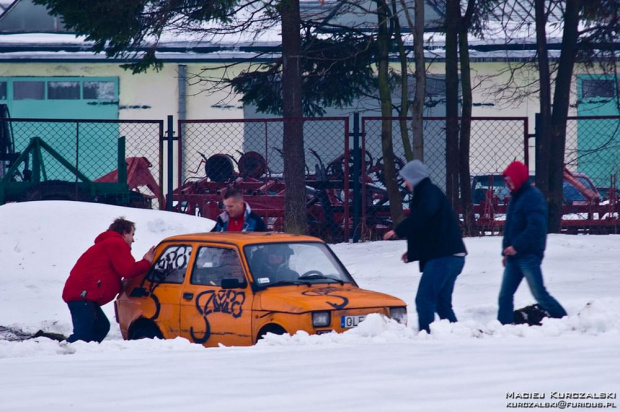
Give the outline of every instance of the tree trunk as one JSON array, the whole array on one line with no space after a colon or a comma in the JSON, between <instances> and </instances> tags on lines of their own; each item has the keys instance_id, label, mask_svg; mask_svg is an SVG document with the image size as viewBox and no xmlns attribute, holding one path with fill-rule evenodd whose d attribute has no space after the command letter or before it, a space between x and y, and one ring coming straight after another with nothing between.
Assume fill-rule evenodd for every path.
<instances>
[{"instance_id":1,"label":"tree trunk","mask_svg":"<svg viewBox=\"0 0 620 412\"><path fill-rule=\"evenodd\" d=\"M563 201L563 176L567 118L568 114L573 67L574 67L578 36L579 12L581 5L581 0L567 0L564 18L564 28L561 51L555 85L551 123L550 159L549 166L549 232L556 233L560 231Z\"/></svg>"},{"instance_id":2,"label":"tree trunk","mask_svg":"<svg viewBox=\"0 0 620 412\"><path fill-rule=\"evenodd\" d=\"M283 0L281 4L283 76L282 81L284 127L283 132L284 181L286 185L285 198L285 229L288 233L303 234L307 233L307 211L306 202L304 141L303 143L302 98L301 76L300 69L301 45L299 0Z\"/></svg>"},{"instance_id":3,"label":"tree trunk","mask_svg":"<svg viewBox=\"0 0 620 412\"><path fill-rule=\"evenodd\" d=\"M540 114L536 126L536 157L535 159L536 185L542 192L549 202L549 169L550 159L549 155L550 145L551 103L551 82L546 34L546 25L545 0L535 0L536 35L537 41L538 64L540 93Z\"/></svg>"},{"instance_id":4,"label":"tree trunk","mask_svg":"<svg viewBox=\"0 0 620 412\"><path fill-rule=\"evenodd\" d=\"M459 141L458 106L458 40L460 9L459 0L447 0L446 5L446 112L447 119L446 122L446 194L455 213L458 213L459 195L458 176L459 166L458 139Z\"/></svg>"},{"instance_id":5,"label":"tree trunk","mask_svg":"<svg viewBox=\"0 0 620 412\"><path fill-rule=\"evenodd\" d=\"M475 0L469 0L467 10L460 22L459 43L459 50L461 74L462 115L460 134L459 151L460 160L459 169L461 200L461 209L463 214L464 224L464 235L473 236L478 235L473 209L470 179L470 147L471 125L472 110L473 104L471 78L468 37L467 36L470 24L471 14L475 5Z\"/></svg>"},{"instance_id":6,"label":"tree trunk","mask_svg":"<svg viewBox=\"0 0 620 412\"><path fill-rule=\"evenodd\" d=\"M377 40L378 58L378 70L379 90L381 105L381 113L383 118L381 130L382 152L384 161L383 164L385 175L385 183L390 205L390 211L392 219L394 225L398 224L403 218L402 200L397 181L394 158L392 138L392 107L390 86L388 77L389 53L390 41L388 31L388 7L385 0L377 0L377 7L379 23Z\"/></svg>"},{"instance_id":7,"label":"tree trunk","mask_svg":"<svg viewBox=\"0 0 620 412\"><path fill-rule=\"evenodd\" d=\"M424 161L424 144L423 121L424 105L426 90L426 74L425 67L424 46L425 0L415 0L415 15L414 17L415 23L413 22L407 9L405 0L400 0L411 31L415 35L413 40L414 46L415 74L415 91L413 103L410 108L412 117L411 127L412 131L412 139L413 143L412 154L413 159Z\"/></svg>"},{"instance_id":8,"label":"tree trunk","mask_svg":"<svg viewBox=\"0 0 620 412\"><path fill-rule=\"evenodd\" d=\"M408 111L409 104L408 95L408 84L407 55L405 51L404 43L402 37L396 2L396 0L392 0L392 9L391 18L395 31L394 35L397 43L401 69L401 103L399 119L399 126L404 153L407 162L413 160L412 146L409 137L406 118Z\"/></svg>"}]
</instances>

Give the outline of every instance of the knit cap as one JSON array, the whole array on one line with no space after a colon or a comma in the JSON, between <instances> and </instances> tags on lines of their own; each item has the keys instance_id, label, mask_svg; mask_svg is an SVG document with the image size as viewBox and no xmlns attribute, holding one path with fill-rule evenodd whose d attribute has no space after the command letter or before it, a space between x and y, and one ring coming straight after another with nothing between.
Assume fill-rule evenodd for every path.
<instances>
[{"instance_id":1,"label":"knit cap","mask_svg":"<svg viewBox=\"0 0 620 412\"><path fill-rule=\"evenodd\" d=\"M418 160L414 160L409 162L399 171L399 175L404 179L409 182L414 186L415 186L421 181L429 176L428 169L423 163Z\"/></svg>"}]
</instances>

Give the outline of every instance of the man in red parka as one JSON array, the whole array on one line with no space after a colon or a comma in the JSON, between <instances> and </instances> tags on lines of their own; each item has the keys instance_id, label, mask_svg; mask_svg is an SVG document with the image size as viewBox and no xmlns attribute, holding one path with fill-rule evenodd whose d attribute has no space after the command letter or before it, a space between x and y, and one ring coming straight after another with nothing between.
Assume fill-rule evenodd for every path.
<instances>
[{"instance_id":1,"label":"man in red parka","mask_svg":"<svg viewBox=\"0 0 620 412\"><path fill-rule=\"evenodd\" d=\"M110 330L110 323L101 307L115 298L122 288L122 278L132 278L147 272L154 257L155 248L151 247L141 260L136 262L131 253L131 246L134 241L135 229L135 224L121 217L115 220L106 231L97 236L94 244L80 257L71 271L63 290L62 298L68 305L71 313L73 325L73 333L66 342L74 342L78 340L102 342Z\"/></svg>"}]
</instances>

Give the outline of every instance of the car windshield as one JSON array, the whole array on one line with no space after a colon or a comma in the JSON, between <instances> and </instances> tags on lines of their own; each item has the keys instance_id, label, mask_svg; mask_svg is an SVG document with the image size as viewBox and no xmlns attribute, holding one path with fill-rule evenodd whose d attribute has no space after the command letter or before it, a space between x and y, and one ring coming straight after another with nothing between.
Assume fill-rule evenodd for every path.
<instances>
[{"instance_id":1,"label":"car windshield","mask_svg":"<svg viewBox=\"0 0 620 412\"><path fill-rule=\"evenodd\" d=\"M244 250L255 285L262 288L272 286L299 284L330 283L351 283L352 279L333 254L323 243L280 243L258 244L245 246Z\"/></svg>"},{"instance_id":2,"label":"car windshield","mask_svg":"<svg viewBox=\"0 0 620 412\"><path fill-rule=\"evenodd\" d=\"M508 198L510 197L510 191L506 186L504 179L501 175L486 175L482 176L478 176L474 177L473 184L472 203L479 204L486 200L488 195L490 195L501 204ZM492 189L490 193L488 189Z\"/></svg>"},{"instance_id":3,"label":"car windshield","mask_svg":"<svg viewBox=\"0 0 620 412\"><path fill-rule=\"evenodd\" d=\"M596 187L593 184L589 179L583 176L577 176L577 179L587 188L595 192L597 191Z\"/></svg>"}]
</instances>

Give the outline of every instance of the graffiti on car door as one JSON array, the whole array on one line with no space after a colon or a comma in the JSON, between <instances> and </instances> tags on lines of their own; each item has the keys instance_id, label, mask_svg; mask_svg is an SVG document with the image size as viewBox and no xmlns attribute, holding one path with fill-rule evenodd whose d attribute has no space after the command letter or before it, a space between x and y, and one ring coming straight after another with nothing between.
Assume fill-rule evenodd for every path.
<instances>
[{"instance_id":1,"label":"graffiti on car door","mask_svg":"<svg viewBox=\"0 0 620 412\"><path fill-rule=\"evenodd\" d=\"M209 321L209 315L213 313L221 313L229 315L235 318L239 318L243 312L243 304L246 298L245 292L241 291L227 290L207 290L197 295L195 302L197 311L201 315L205 325L205 331L202 337L198 335L194 332L194 326L190 327L190 335L196 343L203 343L207 341L211 334L211 325Z\"/></svg>"}]
</instances>

